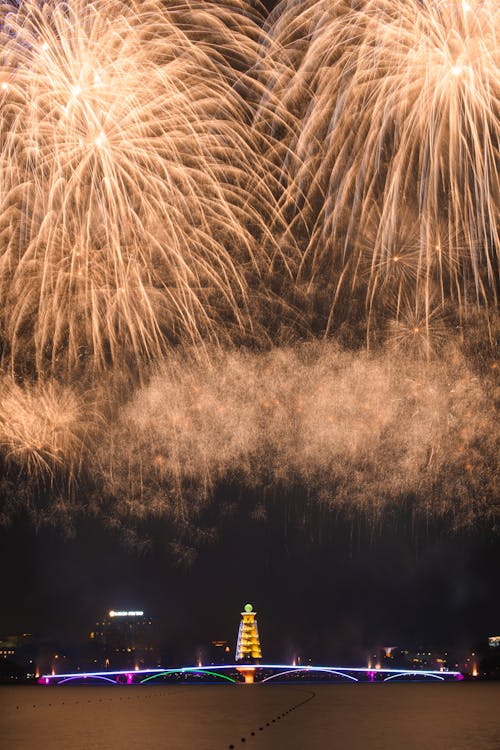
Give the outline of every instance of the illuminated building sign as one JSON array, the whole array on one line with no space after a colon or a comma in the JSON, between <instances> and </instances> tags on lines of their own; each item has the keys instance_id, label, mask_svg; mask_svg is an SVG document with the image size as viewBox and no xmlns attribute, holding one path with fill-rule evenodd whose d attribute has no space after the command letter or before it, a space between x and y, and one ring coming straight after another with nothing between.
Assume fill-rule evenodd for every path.
<instances>
[{"instance_id":1,"label":"illuminated building sign","mask_svg":"<svg viewBox=\"0 0 500 750\"><path fill-rule=\"evenodd\" d=\"M144 613L143 611L118 611L113 610L109 611L109 617L113 618L114 617L134 617L136 616L141 617L145 614Z\"/></svg>"},{"instance_id":2,"label":"illuminated building sign","mask_svg":"<svg viewBox=\"0 0 500 750\"><path fill-rule=\"evenodd\" d=\"M500 636L493 636L488 638L489 646L491 648L500 648Z\"/></svg>"}]
</instances>

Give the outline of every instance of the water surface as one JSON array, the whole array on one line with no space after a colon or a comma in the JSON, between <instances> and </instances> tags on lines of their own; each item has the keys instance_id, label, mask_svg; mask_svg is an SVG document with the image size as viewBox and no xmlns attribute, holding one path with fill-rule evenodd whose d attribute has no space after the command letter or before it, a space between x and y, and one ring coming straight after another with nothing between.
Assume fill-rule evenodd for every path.
<instances>
[{"instance_id":1,"label":"water surface","mask_svg":"<svg viewBox=\"0 0 500 750\"><path fill-rule=\"evenodd\" d=\"M128 747L153 750L224 750L231 747L246 747L250 750L450 750L500 750L500 684L486 683L447 684L264 685L94 686L32 686L0 687L0 734L2 750L27 750L34 747L56 750L121 750Z\"/></svg>"}]
</instances>

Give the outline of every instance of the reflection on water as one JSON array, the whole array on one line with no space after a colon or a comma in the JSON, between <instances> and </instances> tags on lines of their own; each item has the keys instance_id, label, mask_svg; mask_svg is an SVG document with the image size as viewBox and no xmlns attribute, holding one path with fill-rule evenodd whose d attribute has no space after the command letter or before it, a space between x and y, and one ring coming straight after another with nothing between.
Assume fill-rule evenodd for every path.
<instances>
[{"instance_id":1,"label":"reflection on water","mask_svg":"<svg viewBox=\"0 0 500 750\"><path fill-rule=\"evenodd\" d=\"M34 745L52 750L120 750L133 744L143 750L166 748L170 750L216 750L241 746L243 736L250 750L367 750L500 750L500 684L464 684L334 685L245 685L81 687L0 687L0 732L2 750L26 750Z\"/></svg>"}]
</instances>

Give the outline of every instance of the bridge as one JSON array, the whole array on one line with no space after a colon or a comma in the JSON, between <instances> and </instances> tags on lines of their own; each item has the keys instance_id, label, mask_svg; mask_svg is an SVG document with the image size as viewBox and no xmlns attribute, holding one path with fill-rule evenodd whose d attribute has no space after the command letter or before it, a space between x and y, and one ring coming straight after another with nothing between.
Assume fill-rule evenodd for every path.
<instances>
[{"instance_id":1,"label":"bridge","mask_svg":"<svg viewBox=\"0 0 500 750\"><path fill-rule=\"evenodd\" d=\"M271 664L254 664L242 662L236 664L226 665L188 666L184 667L129 670L111 670L42 675L37 682L43 685L91 684L134 685L154 684L155 682L168 683L191 683L216 682L228 684L295 682L343 682L350 683L367 682L372 683L406 681L455 681L463 679L463 675L458 671L423 670L355 667Z\"/></svg>"}]
</instances>

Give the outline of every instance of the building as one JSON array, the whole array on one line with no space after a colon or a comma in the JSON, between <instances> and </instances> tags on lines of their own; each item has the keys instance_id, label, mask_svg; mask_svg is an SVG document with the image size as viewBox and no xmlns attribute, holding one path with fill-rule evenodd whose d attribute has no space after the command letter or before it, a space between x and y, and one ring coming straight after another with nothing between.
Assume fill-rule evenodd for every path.
<instances>
[{"instance_id":1,"label":"building","mask_svg":"<svg viewBox=\"0 0 500 750\"><path fill-rule=\"evenodd\" d=\"M246 604L242 613L239 627L236 651L236 661L249 661L254 662L261 659L262 655L257 622L256 615L251 604Z\"/></svg>"},{"instance_id":2,"label":"building","mask_svg":"<svg viewBox=\"0 0 500 750\"><path fill-rule=\"evenodd\" d=\"M90 633L90 640L94 644L97 660L104 668L121 669L139 669L158 665L159 659L156 636L152 618L148 616L141 610L110 610L107 616L96 623L95 630Z\"/></svg>"},{"instance_id":3,"label":"building","mask_svg":"<svg viewBox=\"0 0 500 750\"><path fill-rule=\"evenodd\" d=\"M5 645L2 644L2 646L0 646L0 659L7 660L13 660L16 652L14 648L9 645L11 644Z\"/></svg>"},{"instance_id":4,"label":"building","mask_svg":"<svg viewBox=\"0 0 500 750\"><path fill-rule=\"evenodd\" d=\"M484 676L489 679L500 680L500 635L496 635L488 637L488 645L484 644L482 651L482 658L479 665L479 670L482 676Z\"/></svg>"},{"instance_id":5,"label":"building","mask_svg":"<svg viewBox=\"0 0 500 750\"><path fill-rule=\"evenodd\" d=\"M4 672L9 669L8 665L12 665L20 669L24 676L28 679L35 677L37 670L36 664L38 659L39 651L39 646L32 634L26 633L11 635L4 635L0 636L0 666Z\"/></svg>"},{"instance_id":6,"label":"building","mask_svg":"<svg viewBox=\"0 0 500 750\"><path fill-rule=\"evenodd\" d=\"M212 640L208 648L208 659L210 664L215 665L221 665L230 663L232 659L231 655L232 649L227 640Z\"/></svg>"}]
</instances>

